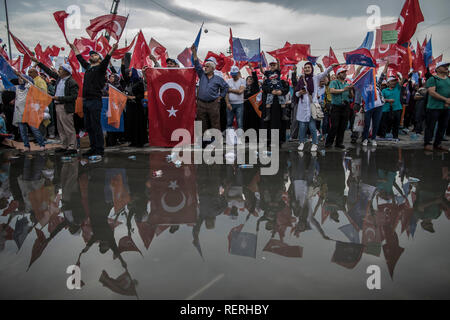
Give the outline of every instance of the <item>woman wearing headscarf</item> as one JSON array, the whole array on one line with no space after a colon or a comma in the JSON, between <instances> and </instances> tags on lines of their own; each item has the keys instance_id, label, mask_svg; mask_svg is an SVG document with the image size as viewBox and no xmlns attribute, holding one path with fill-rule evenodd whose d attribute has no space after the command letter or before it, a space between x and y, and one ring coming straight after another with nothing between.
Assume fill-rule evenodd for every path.
<instances>
[{"instance_id":1,"label":"woman wearing headscarf","mask_svg":"<svg viewBox=\"0 0 450 320\"><path fill-rule=\"evenodd\" d=\"M306 136L308 127L312 136L312 143L311 152L317 151L318 147L318 141L316 124L316 120L311 117L311 103L318 103L318 94L319 84L322 79L326 77L333 68L339 64L334 64L330 66L322 73L314 75L314 68L312 62L307 62L303 68L303 74L300 78L294 91L294 103L298 103L296 118L299 122L299 138L300 144L298 148L299 151L303 151L306 140Z\"/></svg>"},{"instance_id":2,"label":"woman wearing headscarf","mask_svg":"<svg viewBox=\"0 0 450 320\"><path fill-rule=\"evenodd\" d=\"M125 68L124 61L123 59L121 69L125 86L125 92L128 96L128 100L126 106L126 111L127 115L126 119L127 125L128 137L131 143L129 146L141 148L148 142L147 127L147 121L145 115L145 111L142 102L145 92L144 83L137 70L133 68L126 70Z\"/></svg>"},{"instance_id":3,"label":"woman wearing headscarf","mask_svg":"<svg viewBox=\"0 0 450 320\"><path fill-rule=\"evenodd\" d=\"M260 125L260 118L254 109L251 103L248 99L259 92L261 91L259 86L257 73L250 64L250 68L252 72L252 75L246 78L246 87L244 93L244 130L250 129L254 129L258 132Z\"/></svg>"},{"instance_id":4,"label":"woman wearing headscarf","mask_svg":"<svg viewBox=\"0 0 450 320\"><path fill-rule=\"evenodd\" d=\"M22 122L23 115L25 110L26 100L27 95L29 89L33 83L33 80L29 76L23 75L17 72L18 79L13 79L11 82L15 85L16 89L15 106L13 120L13 125L18 127L26 151L31 151L29 142L28 137L28 124ZM40 147L40 151L45 151L45 141L39 129L29 126L37 142Z\"/></svg>"}]
</instances>

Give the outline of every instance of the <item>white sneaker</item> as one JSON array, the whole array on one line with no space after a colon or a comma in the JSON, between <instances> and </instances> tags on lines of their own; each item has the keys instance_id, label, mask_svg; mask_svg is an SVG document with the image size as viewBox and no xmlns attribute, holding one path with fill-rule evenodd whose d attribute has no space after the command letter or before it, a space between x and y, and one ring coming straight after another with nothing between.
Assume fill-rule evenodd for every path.
<instances>
[{"instance_id":1,"label":"white sneaker","mask_svg":"<svg viewBox=\"0 0 450 320\"><path fill-rule=\"evenodd\" d=\"M377 146L377 144L376 140L371 140L372 147L373 146Z\"/></svg>"},{"instance_id":2,"label":"white sneaker","mask_svg":"<svg viewBox=\"0 0 450 320\"><path fill-rule=\"evenodd\" d=\"M314 143L311 147L311 152L316 152L318 148L319 147L315 144Z\"/></svg>"},{"instance_id":3,"label":"white sneaker","mask_svg":"<svg viewBox=\"0 0 450 320\"><path fill-rule=\"evenodd\" d=\"M298 148L299 151L303 151L304 147L304 143L300 143L299 147Z\"/></svg>"},{"instance_id":4,"label":"white sneaker","mask_svg":"<svg viewBox=\"0 0 450 320\"><path fill-rule=\"evenodd\" d=\"M366 138L362 143L363 146L367 146L368 145L368 141Z\"/></svg>"}]
</instances>

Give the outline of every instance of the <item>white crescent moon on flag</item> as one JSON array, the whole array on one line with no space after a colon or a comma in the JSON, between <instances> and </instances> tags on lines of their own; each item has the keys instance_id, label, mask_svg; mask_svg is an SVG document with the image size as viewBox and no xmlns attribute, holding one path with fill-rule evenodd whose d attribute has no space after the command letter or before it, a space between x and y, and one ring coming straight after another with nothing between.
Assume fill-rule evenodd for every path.
<instances>
[{"instance_id":1,"label":"white crescent moon on flag","mask_svg":"<svg viewBox=\"0 0 450 320\"><path fill-rule=\"evenodd\" d=\"M178 206L168 206L165 200L166 194L166 192L161 199L161 204L164 210L170 213L175 213L181 210L186 204L186 197L184 193L182 192L181 192L183 199Z\"/></svg>"},{"instance_id":2,"label":"white crescent moon on flag","mask_svg":"<svg viewBox=\"0 0 450 320\"><path fill-rule=\"evenodd\" d=\"M99 46L101 45L101 50L98 51L101 52L105 49L104 48L103 43L100 41L96 44Z\"/></svg>"},{"instance_id":3,"label":"white crescent moon on flag","mask_svg":"<svg viewBox=\"0 0 450 320\"><path fill-rule=\"evenodd\" d=\"M119 36L120 36L122 32L122 28L119 22L115 21L113 21L114 23L117 27L116 35Z\"/></svg>"},{"instance_id":4,"label":"white crescent moon on flag","mask_svg":"<svg viewBox=\"0 0 450 320\"><path fill-rule=\"evenodd\" d=\"M183 102L185 97L185 93L183 89L179 84L173 82L169 82L167 83L166 83L162 86L161 87L159 91L159 97L161 102L165 105L166 105L164 101L163 100L163 95L166 90L170 89L174 89L178 91L180 93L181 97L181 101L179 104L180 106Z\"/></svg>"},{"instance_id":5,"label":"white crescent moon on flag","mask_svg":"<svg viewBox=\"0 0 450 320\"><path fill-rule=\"evenodd\" d=\"M151 49L151 54L156 57L157 53L156 55L155 50L157 47L155 47Z\"/></svg>"},{"instance_id":6,"label":"white crescent moon on flag","mask_svg":"<svg viewBox=\"0 0 450 320\"><path fill-rule=\"evenodd\" d=\"M390 48L390 44L388 44L386 49L384 50L381 49L381 45L378 49L379 53L383 54L383 53L387 52Z\"/></svg>"}]
</instances>

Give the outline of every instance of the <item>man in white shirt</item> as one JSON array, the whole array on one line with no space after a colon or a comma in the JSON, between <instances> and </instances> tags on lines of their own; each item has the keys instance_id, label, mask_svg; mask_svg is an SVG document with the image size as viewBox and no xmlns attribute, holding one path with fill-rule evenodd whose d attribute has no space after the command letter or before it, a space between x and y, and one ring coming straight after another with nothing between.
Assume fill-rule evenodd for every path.
<instances>
[{"instance_id":1,"label":"man in white shirt","mask_svg":"<svg viewBox=\"0 0 450 320\"><path fill-rule=\"evenodd\" d=\"M243 129L243 115L244 97L244 93L246 85L245 81L240 75L239 68L236 66L232 66L230 73L233 78L226 81L229 87L228 94L230 105L227 106L227 129L231 129L233 125L233 120L236 115L237 124L239 129Z\"/></svg>"}]
</instances>

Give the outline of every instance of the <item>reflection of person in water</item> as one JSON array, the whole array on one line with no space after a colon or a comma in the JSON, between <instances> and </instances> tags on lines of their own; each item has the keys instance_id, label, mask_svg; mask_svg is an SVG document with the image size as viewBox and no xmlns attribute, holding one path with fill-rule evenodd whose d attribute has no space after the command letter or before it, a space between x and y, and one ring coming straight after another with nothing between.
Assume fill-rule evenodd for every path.
<instances>
[{"instance_id":1,"label":"reflection of person in water","mask_svg":"<svg viewBox=\"0 0 450 320\"><path fill-rule=\"evenodd\" d=\"M94 244L98 242L99 246L99 253L104 254L110 250L114 253L114 257L118 257L123 267L126 269L127 265L125 261L122 257L116 242L114 235L114 231L108 223L108 211L106 207L105 201L98 193L96 197L88 192L89 217L92 230L92 235L85 247L81 252L78 259L78 264L82 255L88 251L92 246ZM95 168L89 172L91 182L92 181L99 182L105 181L105 169Z\"/></svg>"}]
</instances>

